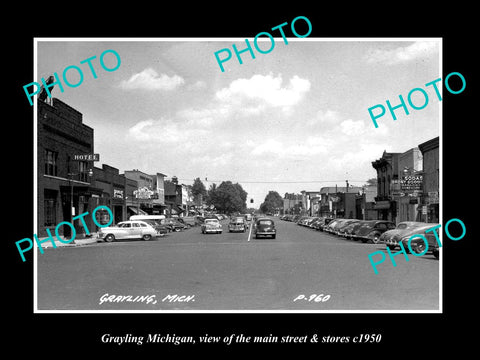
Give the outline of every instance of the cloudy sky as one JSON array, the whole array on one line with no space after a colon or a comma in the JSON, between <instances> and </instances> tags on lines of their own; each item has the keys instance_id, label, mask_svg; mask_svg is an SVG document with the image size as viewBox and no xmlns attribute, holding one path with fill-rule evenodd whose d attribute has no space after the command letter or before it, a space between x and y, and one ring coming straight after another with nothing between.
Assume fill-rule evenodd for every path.
<instances>
[{"instance_id":1,"label":"cloudy sky","mask_svg":"<svg viewBox=\"0 0 480 360\"><path fill-rule=\"evenodd\" d=\"M232 42L240 49L245 48L245 39L161 39L157 41L131 38L119 41L112 39L90 39L86 41L37 39L37 81L56 72L61 76L64 68L70 65L80 66L84 74L83 82L75 89L64 85L64 93L55 87L52 94L82 113L84 123L92 127L95 134L95 152L100 153L99 167L103 163L119 168L121 172L135 168L148 173L162 172L169 177L174 175L187 185L199 176L207 186L226 180L241 183L257 208L271 189L280 193L319 189L324 186L344 186L346 178L354 185L360 185L376 174L370 163L382 156L383 151L403 152L440 134L440 103L432 87L425 88L424 84L441 77L440 42L435 39L394 39L288 39L288 46L281 38L275 39L274 49L268 54L255 53L255 60L246 52L242 54L243 65L234 56L223 64L225 72L221 71L213 53L219 50L232 47ZM406 98L412 88L423 88L429 96L429 104L422 110L411 110L408 116L400 109L396 110L397 120L393 121L388 113L378 121L380 127L374 128L367 108L390 101L394 105L399 104L399 93ZM100 54L110 48L120 55L121 65L115 72L105 72L99 64ZM95 80L86 64L79 62L95 55L93 65L98 76ZM415 92L411 101L420 107L424 101L420 92ZM114 67L115 59L110 52L104 59L107 66ZM67 79L72 83L78 82L77 73L71 69ZM262 49L268 49L271 43L266 43L259 43Z\"/></svg>"}]
</instances>

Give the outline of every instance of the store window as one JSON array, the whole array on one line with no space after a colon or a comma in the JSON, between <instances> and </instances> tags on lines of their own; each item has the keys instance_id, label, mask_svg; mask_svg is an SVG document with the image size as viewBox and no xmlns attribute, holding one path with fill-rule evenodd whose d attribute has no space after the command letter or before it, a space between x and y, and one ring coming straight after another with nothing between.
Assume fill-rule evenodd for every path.
<instances>
[{"instance_id":1,"label":"store window","mask_svg":"<svg viewBox=\"0 0 480 360\"><path fill-rule=\"evenodd\" d=\"M57 192L52 190L46 189L45 188L44 195L44 226L47 227L51 226L55 226L57 222L56 212L57 204Z\"/></svg>"}]
</instances>

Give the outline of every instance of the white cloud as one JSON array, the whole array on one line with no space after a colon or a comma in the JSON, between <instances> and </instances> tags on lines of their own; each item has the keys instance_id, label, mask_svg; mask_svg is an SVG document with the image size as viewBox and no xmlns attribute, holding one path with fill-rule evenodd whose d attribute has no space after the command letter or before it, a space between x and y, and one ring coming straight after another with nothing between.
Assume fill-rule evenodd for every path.
<instances>
[{"instance_id":1,"label":"white cloud","mask_svg":"<svg viewBox=\"0 0 480 360\"><path fill-rule=\"evenodd\" d=\"M233 154L231 153L221 153L223 154L213 155L206 155L198 157L195 158L195 162L201 163L208 164L208 167L216 167L230 165L232 164Z\"/></svg>"},{"instance_id":2,"label":"white cloud","mask_svg":"<svg viewBox=\"0 0 480 360\"><path fill-rule=\"evenodd\" d=\"M417 58L428 56L438 50L438 41L417 41L410 45L399 47L392 49L376 49L365 56L366 63L384 63L390 65L410 61Z\"/></svg>"},{"instance_id":3,"label":"white cloud","mask_svg":"<svg viewBox=\"0 0 480 360\"><path fill-rule=\"evenodd\" d=\"M340 124L340 128L342 132L346 135L350 136L355 135L363 135L365 131L366 130L364 121L360 120L354 121L356 120L349 119L342 121Z\"/></svg>"},{"instance_id":4,"label":"white cloud","mask_svg":"<svg viewBox=\"0 0 480 360\"><path fill-rule=\"evenodd\" d=\"M183 78L177 75L169 76L165 74L158 74L153 68L148 68L137 74L132 75L129 80L124 80L120 83L120 87L127 90L137 89L156 90L172 90L180 86L185 82Z\"/></svg>"},{"instance_id":5,"label":"white cloud","mask_svg":"<svg viewBox=\"0 0 480 360\"><path fill-rule=\"evenodd\" d=\"M268 139L260 145L256 145L253 143L247 143L248 146L252 147L251 154L256 155L272 154L277 156L279 158L289 158L306 157L328 153L329 147L332 143L330 141L319 137L308 137L302 142L296 140L295 144L285 143L272 138Z\"/></svg>"},{"instance_id":6,"label":"white cloud","mask_svg":"<svg viewBox=\"0 0 480 360\"><path fill-rule=\"evenodd\" d=\"M128 135L136 140L141 141L146 141L150 139L150 135L148 131L144 131L145 128L149 128L154 124L153 120L144 120L146 121L141 121L136 124L130 128L129 127L128 134Z\"/></svg>"},{"instance_id":7,"label":"white cloud","mask_svg":"<svg viewBox=\"0 0 480 360\"><path fill-rule=\"evenodd\" d=\"M342 172L346 169L350 172L360 169L370 170L372 169L371 162L381 157L384 150L389 148L388 144L361 143L359 144L355 144L350 150L345 147L343 152L338 156L329 157L326 167L334 171Z\"/></svg>"},{"instance_id":8,"label":"white cloud","mask_svg":"<svg viewBox=\"0 0 480 360\"><path fill-rule=\"evenodd\" d=\"M203 142L208 131L200 128L194 129L177 122L166 119L154 120L149 119L139 122L128 129L127 136L128 140L132 140L142 142L152 142L152 144L159 144L159 145L167 143L172 144L177 143L188 144L200 144Z\"/></svg>"},{"instance_id":9,"label":"white cloud","mask_svg":"<svg viewBox=\"0 0 480 360\"><path fill-rule=\"evenodd\" d=\"M206 82L201 80L199 80L194 83L189 85L188 88L190 90L200 90L206 88Z\"/></svg>"},{"instance_id":10,"label":"white cloud","mask_svg":"<svg viewBox=\"0 0 480 360\"><path fill-rule=\"evenodd\" d=\"M309 90L311 85L309 80L301 78L295 75L289 80L287 85L282 87L283 80L280 74L276 77L271 74L265 76L256 74L249 79L238 79L231 82L228 87L222 89L216 92L216 99L224 103L235 105L249 105L251 112L261 111L265 106L278 107L287 110L298 103Z\"/></svg>"},{"instance_id":11,"label":"white cloud","mask_svg":"<svg viewBox=\"0 0 480 360\"><path fill-rule=\"evenodd\" d=\"M322 124L323 125L335 126L336 125L340 122L341 118L338 112L333 110L319 110L314 118L312 118L306 121L305 124L311 126L318 125Z\"/></svg>"}]
</instances>

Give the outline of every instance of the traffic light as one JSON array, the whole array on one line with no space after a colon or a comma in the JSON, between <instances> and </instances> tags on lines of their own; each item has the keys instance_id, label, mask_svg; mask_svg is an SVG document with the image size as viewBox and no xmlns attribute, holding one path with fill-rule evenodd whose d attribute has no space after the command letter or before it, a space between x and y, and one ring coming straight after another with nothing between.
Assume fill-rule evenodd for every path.
<instances>
[{"instance_id":1,"label":"traffic light","mask_svg":"<svg viewBox=\"0 0 480 360\"><path fill-rule=\"evenodd\" d=\"M255 201L252 199L250 199L250 203L253 203Z\"/></svg>"}]
</instances>

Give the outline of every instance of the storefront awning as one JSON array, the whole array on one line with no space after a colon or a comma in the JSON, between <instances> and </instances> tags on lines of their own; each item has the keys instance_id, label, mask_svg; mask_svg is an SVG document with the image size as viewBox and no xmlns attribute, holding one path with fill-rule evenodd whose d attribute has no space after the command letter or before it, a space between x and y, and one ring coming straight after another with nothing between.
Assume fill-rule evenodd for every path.
<instances>
[{"instance_id":1,"label":"storefront awning","mask_svg":"<svg viewBox=\"0 0 480 360\"><path fill-rule=\"evenodd\" d=\"M172 210L175 210L176 213L179 214L185 211L185 210L182 206L176 205L174 205L174 209Z\"/></svg>"},{"instance_id":2,"label":"storefront awning","mask_svg":"<svg viewBox=\"0 0 480 360\"><path fill-rule=\"evenodd\" d=\"M127 208L135 214L138 215L147 215L149 214L144 211L136 207L131 206L127 206Z\"/></svg>"}]
</instances>

